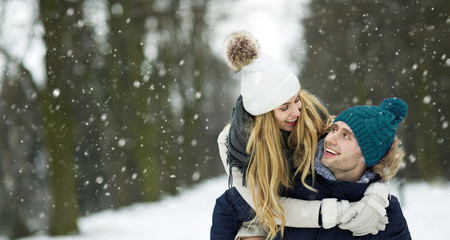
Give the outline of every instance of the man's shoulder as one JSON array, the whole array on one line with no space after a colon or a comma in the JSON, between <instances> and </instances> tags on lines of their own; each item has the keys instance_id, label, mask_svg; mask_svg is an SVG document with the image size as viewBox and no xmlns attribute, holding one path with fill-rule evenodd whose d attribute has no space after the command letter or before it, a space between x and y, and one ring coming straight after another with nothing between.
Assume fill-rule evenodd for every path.
<instances>
[{"instance_id":1,"label":"man's shoulder","mask_svg":"<svg viewBox=\"0 0 450 240\"><path fill-rule=\"evenodd\" d=\"M401 205L399 200L395 195L391 194L390 197L389 201L389 205L388 208L390 208L399 209L401 212Z\"/></svg>"},{"instance_id":2,"label":"man's shoulder","mask_svg":"<svg viewBox=\"0 0 450 240\"><path fill-rule=\"evenodd\" d=\"M411 239L409 229L400 204L399 199L395 196L391 194L389 205L386 209L389 221L388 225L386 225L386 229L384 232L380 232L387 238L391 238L395 237L395 239Z\"/></svg>"},{"instance_id":3,"label":"man's shoulder","mask_svg":"<svg viewBox=\"0 0 450 240\"><path fill-rule=\"evenodd\" d=\"M401 206L401 204L398 198L394 195L390 195L389 204L389 205L386 210L389 212L392 212L396 214L394 215L401 215L403 218L403 212Z\"/></svg>"}]
</instances>

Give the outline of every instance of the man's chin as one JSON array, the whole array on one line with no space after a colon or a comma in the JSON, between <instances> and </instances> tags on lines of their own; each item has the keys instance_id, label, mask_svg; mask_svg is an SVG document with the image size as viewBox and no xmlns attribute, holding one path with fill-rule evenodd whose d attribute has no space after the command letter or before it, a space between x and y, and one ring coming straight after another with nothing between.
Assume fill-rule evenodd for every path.
<instances>
[{"instance_id":1,"label":"man's chin","mask_svg":"<svg viewBox=\"0 0 450 240\"><path fill-rule=\"evenodd\" d=\"M327 156L324 155L321 160L321 164L326 167L329 168L332 164L332 163L336 161L336 156L331 156L333 157Z\"/></svg>"}]
</instances>

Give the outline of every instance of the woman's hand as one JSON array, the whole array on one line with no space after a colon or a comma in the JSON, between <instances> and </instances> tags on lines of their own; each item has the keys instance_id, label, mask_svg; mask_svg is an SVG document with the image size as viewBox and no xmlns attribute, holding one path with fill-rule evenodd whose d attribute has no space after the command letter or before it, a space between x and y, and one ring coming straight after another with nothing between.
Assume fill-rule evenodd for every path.
<instances>
[{"instance_id":1,"label":"woman's hand","mask_svg":"<svg viewBox=\"0 0 450 240\"><path fill-rule=\"evenodd\" d=\"M377 182L370 184L364 194L364 197L359 201L355 203L346 211L343 214L340 221L339 228L352 231L354 236L361 236L369 234L376 234L380 231L384 231L386 226L388 223L388 219L386 209L389 205L389 182Z\"/></svg>"}]
</instances>

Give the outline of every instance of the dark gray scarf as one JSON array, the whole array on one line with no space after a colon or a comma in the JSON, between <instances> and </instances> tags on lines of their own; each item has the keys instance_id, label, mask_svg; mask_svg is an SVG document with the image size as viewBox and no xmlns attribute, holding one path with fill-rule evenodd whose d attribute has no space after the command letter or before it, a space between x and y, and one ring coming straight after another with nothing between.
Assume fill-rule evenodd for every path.
<instances>
[{"instance_id":1,"label":"dark gray scarf","mask_svg":"<svg viewBox=\"0 0 450 240\"><path fill-rule=\"evenodd\" d=\"M229 184L231 187L232 183L232 174L231 167L237 167L244 176L243 179L243 183L245 186L246 172L250 159L249 155L246 154L246 149L250 134L253 116L251 115L244 109L242 96L239 96L236 102L235 106L232 111L230 131L227 140L226 138L227 154L227 163L230 169Z\"/></svg>"}]
</instances>

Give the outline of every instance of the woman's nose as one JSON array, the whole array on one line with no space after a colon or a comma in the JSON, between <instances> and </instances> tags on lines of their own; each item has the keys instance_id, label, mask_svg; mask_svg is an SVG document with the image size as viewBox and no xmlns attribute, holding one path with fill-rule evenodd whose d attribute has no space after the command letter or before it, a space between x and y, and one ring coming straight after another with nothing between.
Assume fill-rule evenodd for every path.
<instances>
[{"instance_id":1,"label":"woman's nose","mask_svg":"<svg viewBox=\"0 0 450 240\"><path fill-rule=\"evenodd\" d=\"M294 117L298 117L300 114L300 112L298 108L296 107L298 106L294 106L292 113L291 111L291 116Z\"/></svg>"}]
</instances>

